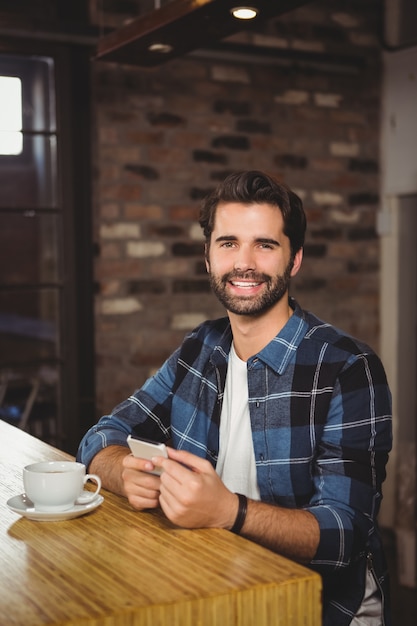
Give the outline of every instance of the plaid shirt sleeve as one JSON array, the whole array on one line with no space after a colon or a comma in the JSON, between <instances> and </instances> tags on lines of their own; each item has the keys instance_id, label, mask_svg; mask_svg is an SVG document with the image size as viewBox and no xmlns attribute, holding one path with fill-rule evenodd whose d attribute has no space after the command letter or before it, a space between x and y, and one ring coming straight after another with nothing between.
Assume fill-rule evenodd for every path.
<instances>
[{"instance_id":1,"label":"plaid shirt sleeve","mask_svg":"<svg viewBox=\"0 0 417 626\"><path fill-rule=\"evenodd\" d=\"M113 409L112 413L101 418L96 425L92 426L84 436L78 448L77 459L88 467L94 456L104 448L111 445L127 446L127 435L135 433L137 428L137 435L146 439L163 442L169 440L171 433L170 421L171 417L172 389L175 377L175 366L177 359L177 353L174 353L164 364L155 376L147 380L141 389L136 390L133 394Z\"/></svg>"},{"instance_id":2,"label":"plaid shirt sleeve","mask_svg":"<svg viewBox=\"0 0 417 626\"><path fill-rule=\"evenodd\" d=\"M363 551L374 531L375 520L381 501L381 487L386 475L385 469L391 444L391 399L383 368L377 356L371 352L351 354L340 372L334 387L327 416L317 448L314 470L314 494L307 508L318 520L321 532L320 544L312 564L317 566L320 570L344 568Z\"/></svg>"},{"instance_id":3,"label":"plaid shirt sleeve","mask_svg":"<svg viewBox=\"0 0 417 626\"><path fill-rule=\"evenodd\" d=\"M256 356L250 359L248 374L250 395L249 399L256 460L261 499L284 507L306 509L316 517L320 527L320 542L312 565L323 574L345 569L372 544L387 460L391 445L391 398L383 366L377 355L367 346L297 307L291 319L281 333Z\"/></svg>"}]
</instances>

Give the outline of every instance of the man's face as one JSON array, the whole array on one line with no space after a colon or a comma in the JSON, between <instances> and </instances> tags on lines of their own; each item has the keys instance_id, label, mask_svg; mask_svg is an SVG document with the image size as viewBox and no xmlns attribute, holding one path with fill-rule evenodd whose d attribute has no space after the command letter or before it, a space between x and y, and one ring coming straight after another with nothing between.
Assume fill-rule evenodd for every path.
<instances>
[{"instance_id":1,"label":"man's face","mask_svg":"<svg viewBox=\"0 0 417 626\"><path fill-rule=\"evenodd\" d=\"M211 286L216 296L229 312L239 315L257 316L270 309L287 294L291 276L297 273L301 259L302 253L297 253L295 266L291 259L290 241L283 231L283 218L279 208L268 204L258 204L224 203L217 207L214 228L211 237L207 263Z\"/></svg>"}]
</instances>

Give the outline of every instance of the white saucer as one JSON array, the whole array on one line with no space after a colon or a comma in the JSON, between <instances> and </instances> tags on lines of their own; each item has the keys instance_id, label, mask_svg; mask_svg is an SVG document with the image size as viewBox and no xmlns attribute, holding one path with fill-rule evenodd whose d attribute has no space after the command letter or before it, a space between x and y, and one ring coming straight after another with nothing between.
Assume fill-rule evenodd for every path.
<instances>
[{"instance_id":1,"label":"white saucer","mask_svg":"<svg viewBox=\"0 0 417 626\"><path fill-rule=\"evenodd\" d=\"M104 500L103 496L97 495L92 502L84 504L74 504L72 508L64 511L56 511L52 512L46 511L36 511L32 502L24 493L10 498L7 502L7 506L13 511L29 519L37 521L60 521L72 519L86 514L97 508Z\"/></svg>"}]
</instances>

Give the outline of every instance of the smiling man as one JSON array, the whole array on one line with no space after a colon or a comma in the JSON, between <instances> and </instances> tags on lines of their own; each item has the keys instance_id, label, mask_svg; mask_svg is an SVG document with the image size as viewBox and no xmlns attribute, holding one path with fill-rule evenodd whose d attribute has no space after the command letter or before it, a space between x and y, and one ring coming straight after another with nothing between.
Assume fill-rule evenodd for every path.
<instances>
[{"instance_id":1,"label":"smiling man","mask_svg":"<svg viewBox=\"0 0 417 626\"><path fill-rule=\"evenodd\" d=\"M205 256L212 289L227 311L227 317L206 322L195 329L150 380L89 430L81 442L78 457L92 472L100 475L105 487L126 496L137 510L160 507L173 523L187 528L218 527L229 529L273 550L315 568L323 577L323 623L329 626L391 624L386 593L388 584L382 547L376 521L391 441L391 401L384 370L378 356L366 345L303 310L289 295L290 280L301 268L306 221L301 201L292 191L260 171L244 171L230 175L203 203L199 219L206 239ZM127 434L170 444L168 458L154 457L151 462L131 456L126 446ZM163 470L160 476L152 473L155 467Z\"/></svg>"}]
</instances>

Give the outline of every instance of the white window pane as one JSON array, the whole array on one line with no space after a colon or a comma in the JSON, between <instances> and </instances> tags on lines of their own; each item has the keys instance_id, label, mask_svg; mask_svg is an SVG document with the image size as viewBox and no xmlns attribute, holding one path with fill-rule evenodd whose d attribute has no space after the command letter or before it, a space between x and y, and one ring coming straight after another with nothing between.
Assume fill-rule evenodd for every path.
<instances>
[{"instance_id":1,"label":"white window pane","mask_svg":"<svg viewBox=\"0 0 417 626\"><path fill-rule=\"evenodd\" d=\"M21 82L20 78L8 76L0 76L0 130L17 131L22 129L22 103Z\"/></svg>"},{"instance_id":2,"label":"white window pane","mask_svg":"<svg viewBox=\"0 0 417 626\"><path fill-rule=\"evenodd\" d=\"M4 76L0 76L0 154L7 155L16 155L22 152L23 141L22 134L19 132L22 128L22 92L21 81L18 77Z\"/></svg>"},{"instance_id":3,"label":"white window pane","mask_svg":"<svg viewBox=\"0 0 417 626\"><path fill-rule=\"evenodd\" d=\"M22 153L23 143L23 138L22 133L18 132L0 132L0 154L7 155L17 155Z\"/></svg>"}]
</instances>

